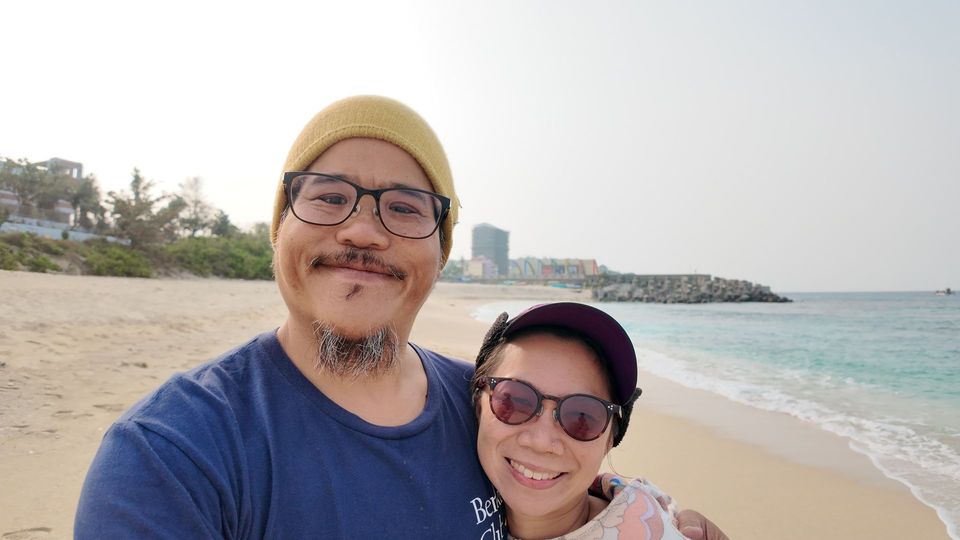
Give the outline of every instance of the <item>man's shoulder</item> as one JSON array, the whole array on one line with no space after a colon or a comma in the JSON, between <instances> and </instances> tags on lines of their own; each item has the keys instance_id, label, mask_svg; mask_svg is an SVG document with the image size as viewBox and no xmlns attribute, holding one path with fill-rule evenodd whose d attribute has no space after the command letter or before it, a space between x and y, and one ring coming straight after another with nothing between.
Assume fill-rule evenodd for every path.
<instances>
[{"instance_id":1,"label":"man's shoulder","mask_svg":"<svg viewBox=\"0 0 960 540\"><path fill-rule=\"evenodd\" d=\"M474 365L463 360L447 356L419 346L415 345L413 346L421 355L424 361L435 367L441 376L462 378L465 374L468 380L471 377L475 369Z\"/></svg>"},{"instance_id":2,"label":"man's shoulder","mask_svg":"<svg viewBox=\"0 0 960 540\"><path fill-rule=\"evenodd\" d=\"M261 417L266 405L263 396L281 379L273 374L278 349L271 346L272 334L263 334L215 359L184 373L176 374L124 413L107 431L87 476L78 507L75 529L79 538L135 537L134 531L169 531L169 537L187 538L224 536L221 526L236 527L236 508L229 499L236 496L238 485L235 480L243 475L250 431L260 428L251 419Z\"/></svg>"},{"instance_id":3,"label":"man's shoulder","mask_svg":"<svg viewBox=\"0 0 960 540\"><path fill-rule=\"evenodd\" d=\"M251 385L262 384L264 369L270 369L270 341L276 339L272 334L267 333L256 336L246 343L231 350L186 372L177 373L126 411L119 419L119 423L130 422L145 425L161 420L165 425L180 419L193 423L199 418L222 415L228 411L239 401L248 400L250 396L248 390Z\"/></svg>"}]
</instances>

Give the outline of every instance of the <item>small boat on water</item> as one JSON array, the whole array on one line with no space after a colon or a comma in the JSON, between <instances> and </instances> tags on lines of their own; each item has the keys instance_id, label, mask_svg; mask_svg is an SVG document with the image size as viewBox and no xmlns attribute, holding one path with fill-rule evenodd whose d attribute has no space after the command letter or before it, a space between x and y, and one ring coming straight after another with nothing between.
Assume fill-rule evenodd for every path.
<instances>
[{"instance_id":1,"label":"small boat on water","mask_svg":"<svg viewBox=\"0 0 960 540\"><path fill-rule=\"evenodd\" d=\"M953 292L948 286L946 289L940 290L935 291L935 295L940 296L949 296L954 294L954 290Z\"/></svg>"}]
</instances>

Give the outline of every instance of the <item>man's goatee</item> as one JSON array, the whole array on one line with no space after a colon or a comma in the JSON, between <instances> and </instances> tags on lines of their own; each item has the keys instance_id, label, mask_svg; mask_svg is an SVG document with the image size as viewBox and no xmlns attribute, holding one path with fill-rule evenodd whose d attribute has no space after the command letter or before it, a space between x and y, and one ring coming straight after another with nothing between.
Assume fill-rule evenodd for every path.
<instances>
[{"instance_id":1,"label":"man's goatee","mask_svg":"<svg viewBox=\"0 0 960 540\"><path fill-rule=\"evenodd\" d=\"M315 368L320 372L347 379L373 378L388 373L399 364L399 349L395 333L388 327L382 327L358 338L350 338L339 333L328 323L315 321L313 327L318 349Z\"/></svg>"}]
</instances>

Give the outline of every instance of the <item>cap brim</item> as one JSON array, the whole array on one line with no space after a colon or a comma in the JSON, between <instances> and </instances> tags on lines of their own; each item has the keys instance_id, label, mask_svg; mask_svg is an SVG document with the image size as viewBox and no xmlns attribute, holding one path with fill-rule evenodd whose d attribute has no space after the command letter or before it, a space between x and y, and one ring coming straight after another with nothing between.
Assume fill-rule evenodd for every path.
<instances>
[{"instance_id":1,"label":"cap brim","mask_svg":"<svg viewBox=\"0 0 960 540\"><path fill-rule=\"evenodd\" d=\"M523 311L509 322L503 334L507 336L524 329L539 326L552 326L565 328L588 337L599 347L610 370L617 395L617 404L627 403L637 386L637 369L636 352L630 339L623 327L612 317L603 311L585 304L572 302L558 302L538 305Z\"/></svg>"}]
</instances>

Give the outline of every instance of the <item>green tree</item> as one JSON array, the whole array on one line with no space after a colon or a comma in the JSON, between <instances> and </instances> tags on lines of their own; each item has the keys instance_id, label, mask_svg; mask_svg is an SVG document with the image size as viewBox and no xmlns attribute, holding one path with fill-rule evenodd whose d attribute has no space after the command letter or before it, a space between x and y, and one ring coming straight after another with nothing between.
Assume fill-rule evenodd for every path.
<instances>
[{"instance_id":1,"label":"green tree","mask_svg":"<svg viewBox=\"0 0 960 540\"><path fill-rule=\"evenodd\" d=\"M130 240L132 248L141 249L165 241L174 241L178 235L178 217L186 205L179 196L162 195L157 197L150 193L155 184L145 179L138 169L134 169L129 192L108 192L108 203L112 208L111 212L117 234L122 237Z\"/></svg>"},{"instance_id":2,"label":"green tree","mask_svg":"<svg viewBox=\"0 0 960 540\"><path fill-rule=\"evenodd\" d=\"M0 170L0 188L12 191L17 197L20 207L36 207L38 198L44 178L45 172L29 162L25 157L15 161L4 157Z\"/></svg>"},{"instance_id":3,"label":"green tree","mask_svg":"<svg viewBox=\"0 0 960 540\"><path fill-rule=\"evenodd\" d=\"M180 217L180 225L190 238L213 227L212 207L205 201L203 194L203 180L199 177L190 177L180 184L180 196L185 205Z\"/></svg>"},{"instance_id":4,"label":"green tree","mask_svg":"<svg viewBox=\"0 0 960 540\"><path fill-rule=\"evenodd\" d=\"M218 237L230 237L235 235L240 231L237 227L231 223L228 215L222 210L218 209L216 214L211 221L211 234Z\"/></svg>"},{"instance_id":5,"label":"green tree","mask_svg":"<svg viewBox=\"0 0 960 540\"><path fill-rule=\"evenodd\" d=\"M35 206L40 209L49 210L53 210L59 200L63 200L70 201L78 188L79 182L75 179L67 175L54 173L47 171L41 171L35 187Z\"/></svg>"},{"instance_id":6,"label":"green tree","mask_svg":"<svg viewBox=\"0 0 960 540\"><path fill-rule=\"evenodd\" d=\"M252 230L252 235L256 238L262 240L266 240L269 244L270 238L270 224L263 222L258 222L253 225Z\"/></svg>"},{"instance_id":7,"label":"green tree","mask_svg":"<svg viewBox=\"0 0 960 540\"><path fill-rule=\"evenodd\" d=\"M91 174L80 180L76 187L72 192L69 200L74 209L74 225L89 230L102 229L105 224L106 216L106 210L101 202L101 193L95 176Z\"/></svg>"}]
</instances>

